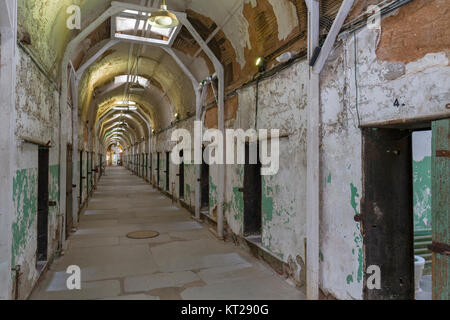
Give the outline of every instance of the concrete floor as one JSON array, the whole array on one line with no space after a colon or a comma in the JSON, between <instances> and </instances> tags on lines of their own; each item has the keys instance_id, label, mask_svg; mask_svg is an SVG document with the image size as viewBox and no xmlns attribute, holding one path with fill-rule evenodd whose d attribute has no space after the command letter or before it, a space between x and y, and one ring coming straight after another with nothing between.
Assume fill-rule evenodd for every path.
<instances>
[{"instance_id":1,"label":"concrete floor","mask_svg":"<svg viewBox=\"0 0 450 320\"><path fill-rule=\"evenodd\" d=\"M207 228L191 219L189 212L172 204L170 200L153 189L150 185L123 168L108 168L81 219L78 231L69 238L68 248L64 256L56 260L32 294L31 299L137 299L141 300L178 299L192 300L203 299L210 300L271 299L305 299L304 294L246 252L232 244L219 241L209 232ZM82 271L82 290L69 291L66 286L67 275L66 270L69 265L78 265ZM160 233L159 237L146 240L131 240L126 237L127 233L137 230L154 230Z\"/></svg>"}]
</instances>

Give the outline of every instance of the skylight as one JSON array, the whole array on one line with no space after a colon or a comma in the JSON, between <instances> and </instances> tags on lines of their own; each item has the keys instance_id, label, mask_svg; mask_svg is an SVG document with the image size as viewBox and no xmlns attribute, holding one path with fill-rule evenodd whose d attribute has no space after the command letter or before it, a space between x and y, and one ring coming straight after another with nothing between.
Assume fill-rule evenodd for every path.
<instances>
[{"instance_id":1,"label":"skylight","mask_svg":"<svg viewBox=\"0 0 450 320\"><path fill-rule=\"evenodd\" d=\"M132 41L138 41L166 45L171 45L172 41L181 27L179 26L172 28L160 28L155 26L151 26L148 22L148 19L151 13L143 13L133 10L125 10L113 19L112 27L112 33L115 38ZM134 31L137 24L137 32Z\"/></svg>"},{"instance_id":2,"label":"skylight","mask_svg":"<svg viewBox=\"0 0 450 320\"><path fill-rule=\"evenodd\" d=\"M124 100L120 101L116 101L117 106L118 105L125 106L132 106L136 105L136 102L132 101L127 101Z\"/></svg>"},{"instance_id":3,"label":"skylight","mask_svg":"<svg viewBox=\"0 0 450 320\"><path fill-rule=\"evenodd\" d=\"M135 83L137 83L143 87L148 87L149 83L148 79L145 78L140 76L130 76L130 81L133 77L135 79ZM128 80L128 76L126 75L122 75L120 76L116 76L114 82L116 85L126 83Z\"/></svg>"}]
</instances>

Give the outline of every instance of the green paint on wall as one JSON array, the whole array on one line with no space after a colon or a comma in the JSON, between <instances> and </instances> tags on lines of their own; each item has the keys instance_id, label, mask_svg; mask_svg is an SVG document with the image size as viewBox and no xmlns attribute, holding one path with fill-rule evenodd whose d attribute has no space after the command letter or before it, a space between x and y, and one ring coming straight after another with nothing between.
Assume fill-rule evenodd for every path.
<instances>
[{"instance_id":1,"label":"green paint on wall","mask_svg":"<svg viewBox=\"0 0 450 320\"><path fill-rule=\"evenodd\" d=\"M362 245L363 241L362 236L359 232L354 232L353 234L357 252L358 254L358 261L357 280L359 284L363 278L363 264L364 266ZM360 196L356 187L351 182L350 186L351 192L351 205L353 209L355 215L359 215L358 206L358 202L357 200ZM360 232L360 225L361 224L357 223L357 228ZM355 249L352 249L352 254L355 255L356 253ZM351 279L353 283L353 274ZM347 283L349 283L348 280L347 278Z\"/></svg>"},{"instance_id":2,"label":"green paint on wall","mask_svg":"<svg viewBox=\"0 0 450 320\"><path fill-rule=\"evenodd\" d=\"M234 187L233 190L233 197L232 208L234 212L234 219L237 221L243 221L244 206L244 202L243 193L239 191L239 187Z\"/></svg>"},{"instance_id":3,"label":"green paint on wall","mask_svg":"<svg viewBox=\"0 0 450 320\"><path fill-rule=\"evenodd\" d=\"M357 207L357 198L359 198L359 194L357 189L352 182L350 186L351 190L351 205L354 210L355 215L359 215L359 213Z\"/></svg>"},{"instance_id":4,"label":"green paint on wall","mask_svg":"<svg viewBox=\"0 0 450 320\"><path fill-rule=\"evenodd\" d=\"M415 231L422 231L431 229L431 157L427 156L421 161L413 161L413 190L414 218L414 227Z\"/></svg>"},{"instance_id":5,"label":"green paint on wall","mask_svg":"<svg viewBox=\"0 0 450 320\"><path fill-rule=\"evenodd\" d=\"M362 248L359 247L358 250L358 263L359 265L358 267L357 280L359 284L362 281L363 277L363 253Z\"/></svg>"},{"instance_id":6,"label":"green paint on wall","mask_svg":"<svg viewBox=\"0 0 450 320\"><path fill-rule=\"evenodd\" d=\"M271 221L272 221L273 217L273 198L267 196L268 192L268 190L266 182L266 177L262 177L262 212L263 220L264 222Z\"/></svg>"},{"instance_id":7,"label":"green paint on wall","mask_svg":"<svg viewBox=\"0 0 450 320\"><path fill-rule=\"evenodd\" d=\"M16 218L12 225L12 265L15 266L17 257L21 254L27 245L27 239L34 224L37 216L37 193L38 169L25 169L17 171L13 181L13 201L16 213Z\"/></svg>"},{"instance_id":8,"label":"green paint on wall","mask_svg":"<svg viewBox=\"0 0 450 320\"><path fill-rule=\"evenodd\" d=\"M353 282L353 275L351 274L349 274L346 279L347 284L349 284Z\"/></svg>"},{"instance_id":9,"label":"green paint on wall","mask_svg":"<svg viewBox=\"0 0 450 320\"><path fill-rule=\"evenodd\" d=\"M209 182L210 188L210 198L209 196L210 204L210 208L213 209L217 204L217 198L218 196L217 191L217 187L213 182L212 176L209 177L210 183Z\"/></svg>"},{"instance_id":10,"label":"green paint on wall","mask_svg":"<svg viewBox=\"0 0 450 320\"><path fill-rule=\"evenodd\" d=\"M324 262L322 261L324 261L324 257L322 252L320 251L319 250L319 255L320 261Z\"/></svg>"},{"instance_id":11,"label":"green paint on wall","mask_svg":"<svg viewBox=\"0 0 450 320\"><path fill-rule=\"evenodd\" d=\"M331 172L328 176L327 181L327 183L331 183L332 181L332 177Z\"/></svg>"},{"instance_id":12,"label":"green paint on wall","mask_svg":"<svg viewBox=\"0 0 450 320\"><path fill-rule=\"evenodd\" d=\"M187 194L189 199L190 199L191 195L191 189L189 184L185 184L186 193L185 196L185 198Z\"/></svg>"}]
</instances>

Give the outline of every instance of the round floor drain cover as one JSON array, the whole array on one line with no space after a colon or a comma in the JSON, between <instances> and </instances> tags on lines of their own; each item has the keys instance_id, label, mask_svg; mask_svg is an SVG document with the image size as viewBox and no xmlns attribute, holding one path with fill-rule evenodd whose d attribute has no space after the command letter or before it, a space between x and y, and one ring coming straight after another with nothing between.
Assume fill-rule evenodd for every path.
<instances>
[{"instance_id":1,"label":"round floor drain cover","mask_svg":"<svg viewBox=\"0 0 450 320\"><path fill-rule=\"evenodd\" d=\"M149 239L157 237L160 235L158 232L154 231L147 231L143 230L145 231L137 231L127 234L127 237L131 239Z\"/></svg>"}]
</instances>

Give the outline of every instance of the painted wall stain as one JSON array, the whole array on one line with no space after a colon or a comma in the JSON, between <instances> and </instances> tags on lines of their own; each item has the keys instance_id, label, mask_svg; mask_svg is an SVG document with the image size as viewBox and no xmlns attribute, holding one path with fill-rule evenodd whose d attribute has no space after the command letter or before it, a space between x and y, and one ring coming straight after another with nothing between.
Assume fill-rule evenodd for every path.
<instances>
[{"instance_id":1,"label":"painted wall stain","mask_svg":"<svg viewBox=\"0 0 450 320\"><path fill-rule=\"evenodd\" d=\"M16 212L16 218L12 225L12 265L15 266L17 258L23 252L27 245L27 239L36 220L37 214L37 190L38 170L34 168L30 169L18 170L13 180L13 200Z\"/></svg>"},{"instance_id":2,"label":"painted wall stain","mask_svg":"<svg viewBox=\"0 0 450 320\"><path fill-rule=\"evenodd\" d=\"M331 172L328 176L327 181L327 183L331 183L332 179L332 177Z\"/></svg>"},{"instance_id":3,"label":"painted wall stain","mask_svg":"<svg viewBox=\"0 0 450 320\"><path fill-rule=\"evenodd\" d=\"M347 284L349 284L353 282L353 275L351 274L347 276L346 280Z\"/></svg>"},{"instance_id":4,"label":"painted wall stain","mask_svg":"<svg viewBox=\"0 0 450 320\"><path fill-rule=\"evenodd\" d=\"M234 187L233 190L233 199L231 208L233 209L234 213L234 219L237 221L243 221L244 206L244 202L243 193L239 191L239 187Z\"/></svg>"},{"instance_id":5,"label":"painted wall stain","mask_svg":"<svg viewBox=\"0 0 450 320\"><path fill-rule=\"evenodd\" d=\"M414 229L420 231L431 229L431 157L427 156L421 161L413 161L413 186L414 192L413 196L414 210Z\"/></svg>"},{"instance_id":6,"label":"painted wall stain","mask_svg":"<svg viewBox=\"0 0 450 320\"><path fill-rule=\"evenodd\" d=\"M363 239L361 234L360 223L356 223L357 230L353 233L355 248L351 251L354 256L357 252L358 257L357 258L358 263L357 276L357 283L361 283L363 276L363 267L364 263L363 258L363 252L362 247L363 243ZM358 206L359 200L358 202L360 196L356 187L353 183L350 184L351 198L351 205L353 209L355 215L359 215ZM347 276L347 283L349 283L349 276ZM351 283L353 280L353 274L352 272Z\"/></svg>"},{"instance_id":7,"label":"painted wall stain","mask_svg":"<svg viewBox=\"0 0 450 320\"><path fill-rule=\"evenodd\" d=\"M189 184L185 184L186 195L188 195L189 199L191 194L191 189Z\"/></svg>"},{"instance_id":8,"label":"painted wall stain","mask_svg":"<svg viewBox=\"0 0 450 320\"><path fill-rule=\"evenodd\" d=\"M268 188L267 186L266 179L264 176L262 179L262 205L261 207L264 224L269 221L272 221L273 217L273 198L268 196L270 187Z\"/></svg>"},{"instance_id":9,"label":"painted wall stain","mask_svg":"<svg viewBox=\"0 0 450 320\"><path fill-rule=\"evenodd\" d=\"M212 209L212 210L217 206L218 200L218 196L217 187L214 183L211 174L209 178L210 182L210 194L209 198L210 202L210 209Z\"/></svg>"},{"instance_id":10,"label":"painted wall stain","mask_svg":"<svg viewBox=\"0 0 450 320\"><path fill-rule=\"evenodd\" d=\"M359 215L359 212L357 208L357 201L356 199L360 196L356 187L355 187L352 182L350 186L351 190L351 205L354 210L355 215Z\"/></svg>"}]
</instances>

